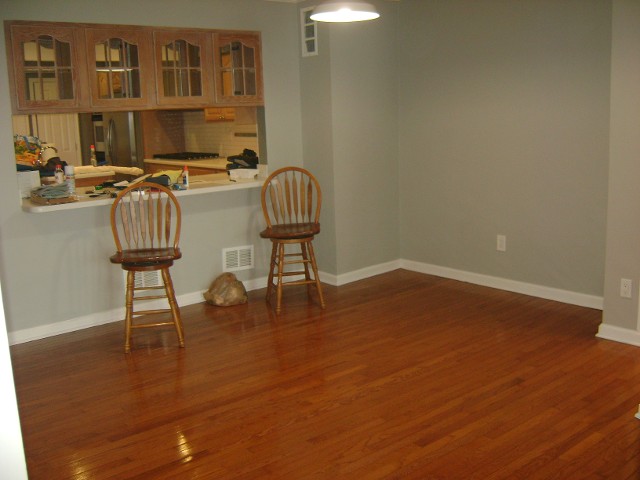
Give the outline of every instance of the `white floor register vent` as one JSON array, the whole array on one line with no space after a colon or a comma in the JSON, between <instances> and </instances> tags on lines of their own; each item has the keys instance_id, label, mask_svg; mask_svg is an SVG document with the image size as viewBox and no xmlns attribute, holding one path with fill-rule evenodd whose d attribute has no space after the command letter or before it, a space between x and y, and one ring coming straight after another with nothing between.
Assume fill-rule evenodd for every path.
<instances>
[{"instance_id":1,"label":"white floor register vent","mask_svg":"<svg viewBox=\"0 0 640 480\"><path fill-rule=\"evenodd\" d=\"M141 288L163 286L163 282L160 271L149 271L147 272L144 271L140 272L136 272L135 275L134 288ZM124 271L124 282L126 286L127 273L128 272Z\"/></svg>"},{"instance_id":2,"label":"white floor register vent","mask_svg":"<svg viewBox=\"0 0 640 480\"><path fill-rule=\"evenodd\" d=\"M247 246L242 246L222 249L222 255L223 271L225 272L245 270L254 268L254 248L252 244Z\"/></svg>"}]
</instances>

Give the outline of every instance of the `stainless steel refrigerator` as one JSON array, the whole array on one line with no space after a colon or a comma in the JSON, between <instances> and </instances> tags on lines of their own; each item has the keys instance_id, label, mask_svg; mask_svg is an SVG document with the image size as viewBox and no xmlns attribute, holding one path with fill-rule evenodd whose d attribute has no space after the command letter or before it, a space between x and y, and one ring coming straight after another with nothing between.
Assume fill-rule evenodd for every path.
<instances>
[{"instance_id":1,"label":"stainless steel refrigerator","mask_svg":"<svg viewBox=\"0 0 640 480\"><path fill-rule=\"evenodd\" d=\"M143 168L143 154L139 112L103 112L90 114L80 114L81 132L83 147L83 158L89 158L89 144L95 145L96 153L99 164Z\"/></svg>"},{"instance_id":2,"label":"stainless steel refrigerator","mask_svg":"<svg viewBox=\"0 0 640 480\"><path fill-rule=\"evenodd\" d=\"M102 114L102 118L104 131L104 148L106 162L108 165L142 167L143 159L139 158L139 153L143 152L139 145L138 137L139 133L139 122L137 112L111 112Z\"/></svg>"}]
</instances>

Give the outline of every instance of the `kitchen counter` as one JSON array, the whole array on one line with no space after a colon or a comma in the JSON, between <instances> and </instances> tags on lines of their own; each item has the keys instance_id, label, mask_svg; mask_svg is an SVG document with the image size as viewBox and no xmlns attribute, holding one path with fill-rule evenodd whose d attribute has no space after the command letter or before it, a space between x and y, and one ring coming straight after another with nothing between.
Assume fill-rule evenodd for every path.
<instances>
[{"instance_id":1,"label":"kitchen counter","mask_svg":"<svg viewBox=\"0 0 640 480\"><path fill-rule=\"evenodd\" d=\"M213 173L215 174L201 175L190 178L190 185L188 190L172 190L178 199L184 196L197 195L222 192L234 190L257 188L261 188L265 177L257 177L259 179L231 181L226 173ZM33 203L28 199L22 199L22 207L23 211L31 213L45 213L65 210L69 210L107 205L111 205L114 199L107 195L103 195L94 198L90 197L84 193L85 189L80 187L79 192L78 201L74 202L56 205L38 205Z\"/></svg>"}]
</instances>

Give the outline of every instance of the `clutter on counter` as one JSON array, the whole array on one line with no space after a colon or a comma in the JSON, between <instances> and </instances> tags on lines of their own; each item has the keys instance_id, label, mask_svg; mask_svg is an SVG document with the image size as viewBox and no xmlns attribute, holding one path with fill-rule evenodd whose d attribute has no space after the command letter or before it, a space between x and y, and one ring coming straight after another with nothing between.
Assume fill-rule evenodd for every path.
<instances>
[{"instance_id":1,"label":"clutter on counter","mask_svg":"<svg viewBox=\"0 0 640 480\"><path fill-rule=\"evenodd\" d=\"M182 170L187 167L190 176L195 177L208 174L222 172L229 172L239 169L251 169L255 171L259 169L259 158L255 151L249 149L245 149L239 154L226 157L219 157L217 153L197 152L181 152L170 154L155 154L153 159L144 159L145 171L152 174L161 173L166 169L178 169ZM245 178L243 175L236 178Z\"/></svg>"},{"instance_id":2,"label":"clutter on counter","mask_svg":"<svg viewBox=\"0 0 640 480\"><path fill-rule=\"evenodd\" d=\"M255 151L248 149L244 149L242 153L240 154L227 157L228 162L226 167L227 171L230 171L238 169L258 169L259 159Z\"/></svg>"},{"instance_id":3,"label":"clutter on counter","mask_svg":"<svg viewBox=\"0 0 640 480\"><path fill-rule=\"evenodd\" d=\"M29 213L44 213L81 208L107 206L111 205L118 190L134 182L147 180L151 176L143 175L130 182L106 182L102 185L98 185L93 188L85 188L76 186L76 195L77 201L65 203L53 203L41 204L33 202L31 198L22 199L22 210ZM175 183L172 187L177 197L220 193L238 190L261 188L262 182L266 175L266 171L261 172L257 178L232 181L227 173L216 173L189 178L189 188L185 190L181 183Z\"/></svg>"},{"instance_id":4,"label":"clutter on counter","mask_svg":"<svg viewBox=\"0 0 640 480\"><path fill-rule=\"evenodd\" d=\"M34 203L40 205L55 205L67 203L76 202L77 198L71 194L68 183L66 182L49 185L44 185L31 191L30 200Z\"/></svg>"},{"instance_id":5,"label":"clutter on counter","mask_svg":"<svg viewBox=\"0 0 640 480\"><path fill-rule=\"evenodd\" d=\"M24 169L29 170L33 170L40 157L40 153L42 145L38 137L23 135L14 135L14 149L16 160L16 165L19 172Z\"/></svg>"}]
</instances>

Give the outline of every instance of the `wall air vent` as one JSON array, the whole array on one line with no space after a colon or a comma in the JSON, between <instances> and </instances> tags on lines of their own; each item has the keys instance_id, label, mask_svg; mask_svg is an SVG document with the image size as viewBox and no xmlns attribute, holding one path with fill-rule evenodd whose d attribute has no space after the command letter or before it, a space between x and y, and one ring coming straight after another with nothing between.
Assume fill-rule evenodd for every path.
<instances>
[{"instance_id":1,"label":"wall air vent","mask_svg":"<svg viewBox=\"0 0 640 480\"><path fill-rule=\"evenodd\" d=\"M160 271L140 271L135 273L134 288L142 288L163 286L163 282ZM124 277L124 282L126 287L127 271L123 271Z\"/></svg>"},{"instance_id":2,"label":"wall air vent","mask_svg":"<svg viewBox=\"0 0 640 480\"><path fill-rule=\"evenodd\" d=\"M252 244L247 246L244 246L228 248L222 250L223 271L226 272L250 269L254 268L254 248Z\"/></svg>"}]
</instances>

